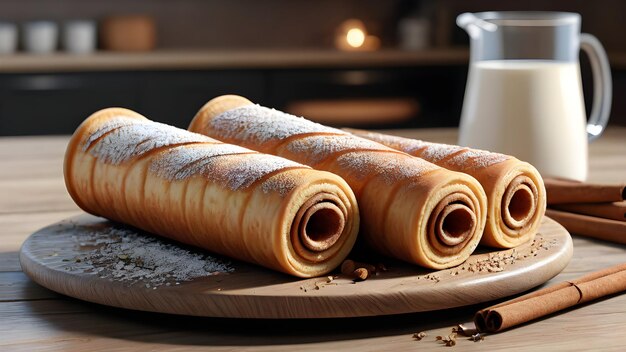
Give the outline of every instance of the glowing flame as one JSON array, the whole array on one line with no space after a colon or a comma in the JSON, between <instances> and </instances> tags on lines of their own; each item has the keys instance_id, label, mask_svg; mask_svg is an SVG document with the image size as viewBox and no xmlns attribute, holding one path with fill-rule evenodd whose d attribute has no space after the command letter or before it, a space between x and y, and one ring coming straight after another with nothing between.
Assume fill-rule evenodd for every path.
<instances>
[{"instance_id":1,"label":"glowing flame","mask_svg":"<svg viewBox=\"0 0 626 352\"><path fill-rule=\"evenodd\" d=\"M359 48L360 47L364 44L366 35L365 35L364 31L359 28L352 28L347 31L346 36L347 43L351 46L355 48Z\"/></svg>"},{"instance_id":2,"label":"glowing flame","mask_svg":"<svg viewBox=\"0 0 626 352\"><path fill-rule=\"evenodd\" d=\"M357 19L349 19L340 24L336 32L335 41L336 47L341 50L354 51L369 51L378 49L380 45L380 41L376 36L368 35L367 29L362 21Z\"/></svg>"}]
</instances>

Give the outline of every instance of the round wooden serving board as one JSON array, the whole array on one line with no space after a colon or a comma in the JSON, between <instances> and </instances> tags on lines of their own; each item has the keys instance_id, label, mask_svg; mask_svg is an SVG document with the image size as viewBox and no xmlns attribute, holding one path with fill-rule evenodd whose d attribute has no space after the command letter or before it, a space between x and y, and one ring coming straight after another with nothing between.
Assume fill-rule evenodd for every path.
<instances>
[{"instance_id":1,"label":"round wooden serving board","mask_svg":"<svg viewBox=\"0 0 626 352\"><path fill-rule=\"evenodd\" d=\"M388 260L383 261L388 271L381 272L365 281L355 283L349 278L341 275L308 279L298 279L256 266L238 262L229 262L234 269L231 273L200 277L187 281L154 287L141 280L137 282L120 281L106 275L108 268L93 268L80 261L80 257L94 250L94 245L85 245L80 238L86 234L97 236L99 231L116 225L95 216L81 215L46 227L31 235L22 246L20 260L24 272L41 285L59 293L95 303L138 310L200 316L254 318L318 318L384 315L444 309L488 301L519 293L542 284L562 271L571 258L573 250L571 238L565 229L549 218L544 219L535 241L510 250L479 249L467 262L455 268L438 271L430 271L411 265ZM204 253L195 249L183 247L191 252Z\"/></svg>"}]
</instances>

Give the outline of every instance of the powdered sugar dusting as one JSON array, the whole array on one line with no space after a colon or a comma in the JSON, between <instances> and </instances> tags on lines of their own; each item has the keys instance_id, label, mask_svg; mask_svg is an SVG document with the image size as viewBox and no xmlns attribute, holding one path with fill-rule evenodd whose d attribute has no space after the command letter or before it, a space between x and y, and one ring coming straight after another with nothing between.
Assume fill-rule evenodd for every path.
<instances>
[{"instance_id":1,"label":"powdered sugar dusting","mask_svg":"<svg viewBox=\"0 0 626 352\"><path fill-rule=\"evenodd\" d=\"M485 168L504 161L510 159L511 157L503 154L495 153L482 150L472 149L468 149L463 152L447 160L443 166L449 165L466 170L473 169L473 170Z\"/></svg>"},{"instance_id":2,"label":"powdered sugar dusting","mask_svg":"<svg viewBox=\"0 0 626 352\"><path fill-rule=\"evenodd\" d=\"M286 159L266 154L255 153L253 154L242 154L236 159L221 156L209 159L202 172L204 176L233 190L243 189L248 187L270 173L286 168L308 168L308 167Z\"/></svg>"},{"instance_id":3,"label":"powdered sugar dusting","mask_svg":"<svg viewBox=\"0 0 626 352\"><path fill-rule=\"evenodd\" d=\"M104 126L97 131L113 130L100 139L95 144L89 151L91 155L108 163L116 165L127 161L143 154L157 148L170 145L198 142L216 142L214 139L198 134L163 124L146 120L147 121L139 121L135 120L132 124L125 125L120 123L119 119L113 119L104 124L118 126L117 129L113 129L108 126ZM84 149L89 148L86 143Z\"/></svg>"},{"instance_id":4,"label":"powdered sugar dusting","mask_svg":"<svg viewBox=\"0 0 626 352\"><path fill-rule=\"evenodd\" d=\"M92 156L115 165L125 162L157 148L168 146L174 146L158 154L151 161L149 170L159 176L169 180L182 180L198 174L233 190L246 188L272 172L291 167L309 168L305 166L283 158L257 153L245 148L220 142L205 136L147 120L143 121L120 117L109 120L88 138L84 150L89 149L89 143L95 144L89 151ZM201 143L196 145L178 145L188 143ZM227 158L236 154L240 157Z\"/></svg>"},{"instance_id":5,"label":"powdered sugar dusting","mask_svg":"<svg viewBox=\"0 0 626 352\"><path fill-rule=\"evenodd\" d=\"M261 186L264 193L271 193L276 192L282 197L283 197L290 193L293 189L299 185L298 179L294 176L290 174L285 174L281 173L273 176L264 181Z\"/></svg>"},{"instance_id":6,"label":"powdered sugar dusting","mask_svg":"<svg viewBox=\"0 0 626 352\"><path fill-rule=\"evenodd\" d=\"M318 124L300 117L257 105L247 105L241 107L229 110L215 117L209 122L210 132L228 140L244 141L256 144L261 144L281 139L300 134L315 132L323 132L337 134L348 134L343 131Z\"/></svg>"},{"instance_id":7,"label":"powdered sugar dusting","mask_svg":"<svg viewBox=\"0 0 626 352\"><path fill-rule=\"evenodd\" d=\"M367 138L370 138L383 144L388 145L424 159L430 162L436 163L444 167L456 169L478 169L485 168L500 162L510 159L510 156L498 153L458 146L439 143L434 143L400 137L374 133L366 133Z\"/></svg>"},{"instance_id":8,"label":"powdered sugar dusting","mask_svg":"<svg viewBox=\"0 0 626 352\"><path fill-rule=\"evenodd\" d=\"M120 116L109 119L106 123L99 125L97 129L88 137L83 146L83 152L90 148L93 143L98 139L104 135L120 127L130 125L136 123L138 119L134 119Z\"/></svg>"},{"instance_id":9,"label":"powdered sugar dusting","mask_svg":"<svg viewBox=\"0 0 626 352\"><path fill-rule=\"evenodd\" d=\"M93 273L103 279L143 285L147 288L156 288L162 286L171 286L197 278L233 272L234 269L229 262L198 252L184 249L177 245L133 229L111 224L111 225L87 229L84 234L71 236L81 254L74 259L73 269L79 269L87 273Z\"/></svg>"},{"instance_id":10,"label":"powdered sugar dusting","mask_svg":"<svg viewBox=\"0 0 626 352\"><path fill-rule=\"evenodd\" d=\"M433 163L438 163L454 154L466 149L457 145L453 145L425 142L425 141L375 133L368 133L367 136L372 139L381 143L403 151L409 154L414 155Z\"/></svg>"},{"instance_id":11,"label":"powdered sugar dusting","mask_svg":"<svg viewBox=\"0 0 626 352\"><path fill-rule=\"evenodd\" d=\"M363 179L373 174L381 175L387 184L391 185L399 181L418 177L428 172L439 168L439 167L426 161L403 154L394 154L391 156L387 153L371 152L367 153L359 152L352 152L340 156L337 160L340 167L345 171L355 176L359 179Z\"/></svg>"},{"instance_id":12,"label":"powdered sugar dusting","mask_svg":"<svg viewBox=\"0 0 626 352\"><path fill-rule=\"evenodd\" d=\"M465 149L465 148L456 145L440 144L429 143L423 142L423 149L419 155L422 158L434 163L438 163L456 153L458 153Z\"/></svg>"},{"instance_id":13,"label":"powdered sugar dusting","mask_svg":"<svg viewBox=\"0 0 626 352\"><path fill-rule=\"evenodd\" d=\"M199 175L202 170L206 168L209 163L209 159L217 156L247 153L253 153L251 150L241 147L229 144L221 144L207 144L185 145L172 148L154 158L151 162L149 170L159 176L169 180L183 180L195 175Z\"/></svg>"},{"instance_id":14,"label":"powdered sugar dusting","mask_svg":"<svg viewBox=\"0 0 626 352\"><path fill-rule=\"evenodd\" d=\"M343 135L339 136L335 135L330 136L326 135L320 135L318 136L309 136L291 142L286 146L290 152L299 154L306 155L306 164L316 164L321 162L334 153L351 150L392 150L387 147L372 141L348 135Z\"/></svg>"}]
</instances>

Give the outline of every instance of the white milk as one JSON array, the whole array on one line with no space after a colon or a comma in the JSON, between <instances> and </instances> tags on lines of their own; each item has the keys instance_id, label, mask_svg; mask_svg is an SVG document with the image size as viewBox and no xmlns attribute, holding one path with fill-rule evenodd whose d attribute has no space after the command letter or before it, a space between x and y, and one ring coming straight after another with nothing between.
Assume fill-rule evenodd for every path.
<instances>
[{"instance_id":1,"label":"white milk","mask_svg":"<svg viewBox=\"0 0 626 352\"><path fill-rule=\"evenodd\" d=\"M534 165L543 176L553 176L583 181L587 175L587 135L585 129L585 112L582 94L579 64L575 63L535 60L494 60L475 63L471 65L460 127L460 144L477 148L509 154Z\"/></svg>"}]
</instances>

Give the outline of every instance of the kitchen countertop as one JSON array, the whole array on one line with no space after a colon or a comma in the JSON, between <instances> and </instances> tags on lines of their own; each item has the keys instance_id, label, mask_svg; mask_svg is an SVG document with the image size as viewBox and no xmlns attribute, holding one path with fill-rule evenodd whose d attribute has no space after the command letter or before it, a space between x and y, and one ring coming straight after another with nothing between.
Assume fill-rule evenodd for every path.
<instances>
[{"instance_id":1,"label":"kitchen countertop","mask_svg":"<svg viewBox=\"0 0 626 352\"><path fill-rule=\"evenodd\" d=\"M344 67L390 67L424 65L467 65L469 53L465 48L433 49L419 51L406 51L389 49L372 52L346 52L337 50L305 49L301 50L287 49L263 50L161 50L146 52L113 52L99 51L93 54L75 55L59 52L51 54L37 55L21 53L0 56L0 73L59 72L82 71L164 70L222 69L309 68Z\"/></svg>"},{"instance_id":2,"label":"kitchen countertop","mask_svg":"<svg viewBox=\"0 0 626 352\"><path fill-rule=\"evenodd\" d=\"M124 52L100 51L90 54L70 54L59 51L51 54L29 54L20 52L12 55L0 55L0 74L13 73L35 73L117 71L140 70L206 70L239 69L340 68L344 67L354 68L397 67L467 65L469 58L469 49L462 47L432 48L415 51L411 51L389 48L371 52L363 51L346 52L333 49L261 49L257 50L229 49L161 49L145 52ZM613 69L626 69L626 53L618 52L609 52L609 61Z\"/></svg>"},{"instance_id":3,"label":"kitchen countertop","mask_svg":"<svg viewBox=\"0 0 626 352\"><path fill-rule=\"evenodd\" d=\"M20 244L33 232L42 227L81 212L65 191L62 172L62 159L68 137L0 137L0 318L0 350L155 350L230 350L278 351L343 350L366 351L442 349L442 345L434 341L435 335L448 335L452 326L471 319L473 312L489 304L432 312L379 317L327 320L250 320L188 317L125 310L88 303L58 295L33 283L22 273L18 259ZM626 336L621 332L626 324L626 295L622 294L560 313L500 334L488 335L483 342L472 342L459 338L456 348L464 350L565 350L569 351L610 350L621 351L626 344ZM626 182L626 127L611 127L604 136L590 145L590 181ZM626 261L626 246L574 236L574 256L568 267L548 284L555 283ZM456 141L456 129L427 129L423 130L396 130L402 135L450 143ZM419 342L411 337L413 333L423 331L429 335Z\"/></svg>"}]
</instances>

